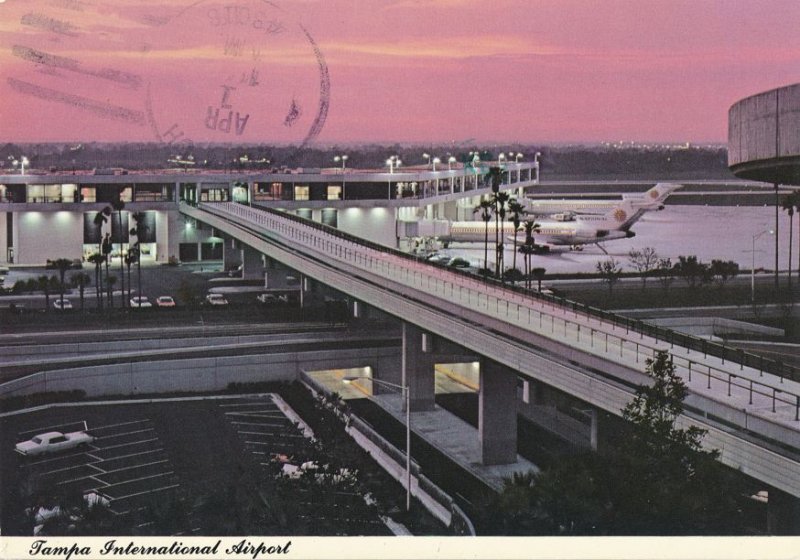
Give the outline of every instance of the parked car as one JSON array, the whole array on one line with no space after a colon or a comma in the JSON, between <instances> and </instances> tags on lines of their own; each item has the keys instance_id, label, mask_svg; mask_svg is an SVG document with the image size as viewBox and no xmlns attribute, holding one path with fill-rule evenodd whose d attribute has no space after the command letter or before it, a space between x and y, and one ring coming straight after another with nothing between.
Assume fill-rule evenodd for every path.
<instances>
[{"instance_id":1,"label":"parked car","mask_svg":"<svg viewBox=\"0 0 800 560\"><path fill-rule=\"evenodd\" d=\"M461 268L466 268L471 266L469 261L461 257L453 257L447 264L448 267Z\"/></svg>"},{"instance_id":2,"label":"parked car","mask_svg":"<svg viewBox=\"0 0 800 560\"><path fill-rule=\"evenodd\" d=\"M435 253L426 257L427 262L446 264L453 258L451 256L446 254L440 253Z\"/></svg>"},{"instance_id":3,"label":"parked car","mask_svg":"<svg viewBox=\"0 0 800 560\"><path fill-rule=\"evenodd\" d=\"M61 299L59 298L54 300L53 305L56 310L69 310L73 309L72 302L68 299Z\"/></svg>"},{"instance_id":4,"label":"parked car","mask_svg":"<svg viewBox=\"0 0 800 560\"><path fill-rule=\"evenodd\" d=\"M146 296L135 296L130 299L130 306L133 308L149 308L153 306Z\"/></svg>"},{"instance_id":5,"label":"parked car","mask_svg":"<svg viewBox=\"0 0 800 560\"><path fill-rule=\"evenodd\" d=\"M80 431L68 433L55 432L40 433L29 440L17 443L14 450L24 456L33 456L67 450L92 443L95 438L85 431Z\"/></svg>"},{"instance_id":6,"label":"parked car","mask_svg":"<svg viewBox=\"0 0 800 560\"><path fill-rule=\"evenodd\" d=\"M280 300L275 294L267 293L262 293L257 296L257 300L263 304L269 304L276 303Z\"/></svg>"},{"instance_id":7,"label":"parked car","mask_svg":"<svg viewBox=\"0 0 800 560\"><path fill-rule=\"evenodd\" d=\"M212 305L228 305L228 302L222 294L214 293L209 293L206 297L206 302Z\"/></svg>"},{"instance_id":8,"label":"parked car","mask_svg":"<svg viewBox=\"0 0 800 560\"><path fill-rule=\"evenodd\" d=\"M156 306L161 307L176 307L176 303L171 296L160 296L155 300Z\"/></svg>"}]
</instances>

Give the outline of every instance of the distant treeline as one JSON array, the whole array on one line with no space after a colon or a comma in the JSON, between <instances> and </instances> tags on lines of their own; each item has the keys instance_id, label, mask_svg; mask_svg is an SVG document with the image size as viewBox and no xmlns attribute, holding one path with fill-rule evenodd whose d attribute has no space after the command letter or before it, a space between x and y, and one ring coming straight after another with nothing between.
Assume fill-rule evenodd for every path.
<instances>
[{"instance_id":1,"label":"distant treeline","mask_svg":"<svg viewBox=\"0 0 800 560\"><path fill-rule=\"evenodd\" d=\"M250 145L214 145L210 144L174 145L154 143L17 144L8 143L0 147L0 163L4 173L13 173L12 161L23 156L29 158L31 170L68 173L103 168L123 168L131 170L149 170L174 168L226 170L230 171L279 170L286 168L323 168L340 167L334 160L334 156L348 154L347 168L370 169L385 169L388 156L397 155L403 163L400 168L425 165L424 152L441 159L438 169L446 169L448 159L452 156L459 162L472 161L471 153L478 152L483 161L496 160L500 149L496 146L459 147L444 145L368 145L340 147L311 147L300 150L290 146ZM562 180L601 179L638 179L733 178L727 167L727 150L723 147L690 146L618 147L603 145L548 146L544 145L510 145L503 148L504 153L522 153L522 161L530 161L539 151L543 179Z\"/></svg>"}]
</instances>

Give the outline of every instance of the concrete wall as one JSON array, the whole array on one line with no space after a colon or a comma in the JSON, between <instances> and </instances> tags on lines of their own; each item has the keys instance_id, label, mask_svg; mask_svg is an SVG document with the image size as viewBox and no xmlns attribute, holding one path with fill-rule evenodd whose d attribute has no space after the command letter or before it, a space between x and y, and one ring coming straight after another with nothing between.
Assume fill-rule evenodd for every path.
<instances>
[{"instance_id":1,"label":"concrete wall","mask_svg":"<svg viewBox=\"0 0 800 560\"><path fill-rule=\"evenodd\" d=\"M78 259L82 258L83 234L83 212L60 211L51 212L30 211L15 214L15 263L44 264L47 259L55 259L59 258ZM20 230L24 231L24 235L17 235Z\"/></svg>"},{"instance_id":2,"label":"concrete wall","mask_svg":"<svg viewBox=\"0 0 800 560\"><path fill-rule=\"evenodd\" d=\"M356 236L390 247L397 247L395 216L395 208L349 208L340 210L338 214L338 229Z\"/></svg>"},{"instance_id":3,"label":"concrete wall","mask_svg":"<svg viewBox=\"0 0 800 560\"><path fill-rule=\"evenodd\" d=\"M87 396L122 395L180 391L212 391L225 389L230 382L253 382L293 380L304 370L359 367L370 365L379 366L382 362L398 360L398 349L382 349L378 348L260 355L235 356L129 363L67 369L34 374L0 385L0 397L5 397L53 391L84 390Z\"/></svg>"},{"instance_id":4,"label":"concrete wall","mask_svg":"<svg viewBox=\"0 0 800 560\"><path fill-rule=\"evenodd\" d=\"M746 98L734 104L729 111L728 164L733 165L756 160L800 155L800 137L797 133L800 128L800 83L768 91ZM778 136L776 149L776 127Z\"/></svg>"}]
</instances>

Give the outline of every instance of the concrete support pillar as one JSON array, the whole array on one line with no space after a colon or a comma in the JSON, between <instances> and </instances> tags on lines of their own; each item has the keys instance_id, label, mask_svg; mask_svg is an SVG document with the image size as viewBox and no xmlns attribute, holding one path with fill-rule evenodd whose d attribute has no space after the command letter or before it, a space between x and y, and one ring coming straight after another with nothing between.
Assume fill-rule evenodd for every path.
<instances>
[{"instance_id":1,"label":"concrete support pillar","mask_svg":"<svg viewBox=\"0 0 800 560\"><path fill-rule=\"evenodd\" d=\"M300 292L299 290L300 304L301 308L309 307L313 305L314 296L313 291L314 291L313 280L307 276L301 275L300 280Z\"/></svg>"},{"instance_id":2,"label":"concrete support pillar","mask_svg":"<svg viewBox=\"0 0 800 560\"><path fill-rule=\"evenodd\" d=\"M791 495L771 487L768 492L768 508L767 517L768 533L771 535L800 535L800 498Z\"/></svg>"},{"instance_id":3,"label":"concrete support pillar","mask_svg":"<svg viewBox=\"0 0 800 560\"><path fill-rule=\"evenodd\" d=\"M263 278L263 267L262 254L258 251L245 245L242 251L242 263L243 267L242 274L242 278L252 279Z\"/></svg>"},{"instance_id":4,"label":"concrete support pillar","mask_svg":"<svg viewBox=\"0 0 800 560\"><path fill-rule=\"evenodd\" d=\"M479 401L479 435L483 465L494 465L515 463L517 459L517 436L516 373L506 367L484 358L481 362Z\"/></svg>"},{"instance_id":5,"label":"concrete support pillar","mask_svg":"<svg viewBox=\"0 0 800 560\"><path fill-rule=\"evenodd\" d=\"M594 409L589 410L590 428L590 448L594 451L598 451L598 438L599 418L598 411Z\"/></svg>"},{"instance_id":6,"label":"concrete support pillar","mask_svg":"<svg viewBox=\"0 0 800 560\"><path fill-rule=\"evenodd\" d=\"M433 355L433 335L425 332L412 324L404 322L402 334L403 348L402 364L403 378L403 384L409 387L411 411L424 411L433 410L435 405L435 359Z\"/></svg>"},{"instance_id":7,"label":"concrete support pillar","mask_svg":"<svg viewBox=\"0 0 800 560\"><path fill-rule=\"evenodd\" d=\"M226 271L236 267L242 262L242 258L241 249L237 248L238 244L236 240L232 238L224 238L223 247L223 267Z\"/></svg>"}]
</instances>

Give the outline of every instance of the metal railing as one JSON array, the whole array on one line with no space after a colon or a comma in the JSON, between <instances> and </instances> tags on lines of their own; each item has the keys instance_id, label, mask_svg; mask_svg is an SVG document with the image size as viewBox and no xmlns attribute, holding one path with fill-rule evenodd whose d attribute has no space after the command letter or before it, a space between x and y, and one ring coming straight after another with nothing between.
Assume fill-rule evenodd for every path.
<instances>
[{"instance_id":1,"label":"metal railing","mask_svg":"<svg viewBox=\"0 0 800 560\"><path fill-rule=\"evenodd\" d=\"M462 306L465 311L475 311L562 343L582 346L583 350L627 366L644 370L644 361L660 351L668 351L678 372L691 382L695 379L694 390L701 390L696 381L700 375L707 380L706 389L718 390L722 382L728 397L747 398L749 405L769 406L774 413L782 404L794 408L794 421L800 421L800 388L794 381L796 368L733 348L669 330L561 298L539 294L425 261L421 258L356 237L336 229L289 214L266 209L256 209L233 203L206 205L203 210L223 217L232 215L278 235L361 269ZM720 359L720 365L706 363L709 356Z\"/></svg>"}]
</instances>

